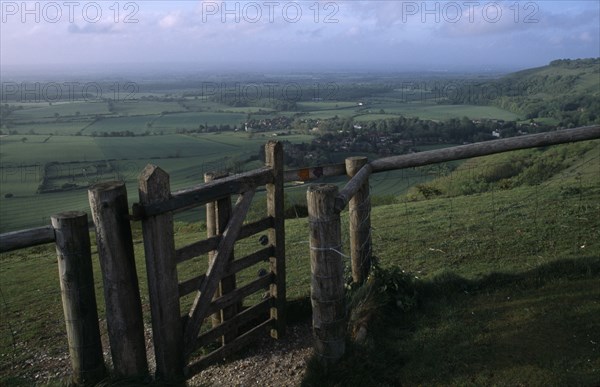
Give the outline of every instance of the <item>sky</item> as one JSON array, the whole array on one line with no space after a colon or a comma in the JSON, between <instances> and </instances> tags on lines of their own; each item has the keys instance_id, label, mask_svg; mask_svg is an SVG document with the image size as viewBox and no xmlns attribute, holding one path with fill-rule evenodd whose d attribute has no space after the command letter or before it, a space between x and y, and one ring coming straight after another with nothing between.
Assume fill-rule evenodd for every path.
<instances>
[{"instance_id":1,"label":"sky","mask_svg":"<svg viewBox=\"0 0 600 387\"><path fill-rule=\"evenodd\" d=\"M201 70L222 69L303 70L320 71L384 70L389 71L512 70L541 66L557 58L600 57L600 1L345 1L210 1L206 0L170 1L1 1L0 71L29 68L83 70L90 69L114 69L139 66L173 68L189 66Z\"/></svg>"}]
</instances>

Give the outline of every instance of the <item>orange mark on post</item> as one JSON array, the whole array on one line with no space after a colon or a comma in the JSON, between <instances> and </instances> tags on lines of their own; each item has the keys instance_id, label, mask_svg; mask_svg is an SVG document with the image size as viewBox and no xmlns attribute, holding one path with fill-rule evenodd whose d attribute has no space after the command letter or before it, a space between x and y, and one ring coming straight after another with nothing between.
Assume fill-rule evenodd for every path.
<instances>
[{"instance_id":1,"label":"orange mark on post","mask_svg":"<svg viewBox=\"0 0 600 387\"><path fill-rule=\"evenodd\" d=\"M307 181L310 180L310 170L308 169L303 169L298 171L298 175L299 179L303 181Z\"/></svg>"}]
</instances>

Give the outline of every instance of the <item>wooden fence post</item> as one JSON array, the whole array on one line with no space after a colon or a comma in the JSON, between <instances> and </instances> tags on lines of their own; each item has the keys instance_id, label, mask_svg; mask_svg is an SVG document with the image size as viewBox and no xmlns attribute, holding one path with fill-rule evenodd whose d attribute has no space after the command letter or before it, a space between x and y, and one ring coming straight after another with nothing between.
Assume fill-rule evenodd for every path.
<instances>
[{"instance_id":1,"label":"wooden fence post","mask_svg":"<svg viewBox=\"0 0 600 387\"><path fill-rule=\"evenodd\" d=\"M344 290L343 267L341 252L341 228L340 215L334 208L335 200L338 194L338 187L330 184L310 185L307 191L307 200L310 230L311 286L311 299L313 318L313 334L315 338L315 351L324 364L334 363L344 354L345 350L346 315Z\"/></svg>"},{"instance_id":2,"label":"wooden fence post","mask_svg":"<svg viewBox=\"0 0 600 387\"><path fill-rule=\"evenodd\" d=\"M73 372L73 381L77 384L97 382L105 377L106 373L100 336L92 266L90 242L87 217L86 212L64 212L51 217L52 226L55 230L56 245L62 301L69 346L69 350Z\"/></svg>"},{"instance_id":3,"label":"wooden fence post","mask_svg":"<svg viewBox=\"0 0 600 387\"><path fill-rule=\"evenodd\" d=\"M93 185L88 191L89 202L95 227L98 252L103 278L107 325L114 370L119 377L143 377L148 374L143 317L130 222L128 218L128 203L125 183L114 181Z\"/></svg>"},{"instance_id":4,"label":"wooden fence post","mask_svg":"<svg viewBox=\"0 0 600 387\"><path fill-rule=\"evenodd\" d=\"M217 235L217 221L216 202L209 202L205 204L206 214L206 224L207 238L209 238ZM213 328L217 326L222 322L220 313L216 313L211 316L211 321ZM212 172L208 172L204 174L204 179L205 183L211 182L216 178L216 174ZM208 252L208 258L209 266L214 259L215 250Z\"/></svg>"},{"instance_id":5,"label":"wooden fence post","mask_svg":"<svg viewBox=\"0 0 600 387\"><path fill-rule=\"evenodd\" d=\"M273 226L269 231L269 243L273 246L274 256L270 258L270 265L271 271L275 276L275 283L270 286L270 294L275 300L274 306L271 310L271 318L275 320L275 328L271 332L272 337L277 338L282 338L285 334L286 282L285 253L285 230L284 207L283 154L283 147L281 143L276 141L269 141L265 146L265 164L273 169L273 184L266 184L267 198L267 208L268 216L272 217L274 222Z\"/></svg>"},{"instance_id":6,"label":"wooden fence post","mask_svg":"<svg viewBox=\"0 0 600 387\"><path fill-rule=\"evenodd\" d=\"M369 187L368 179L351 199L349 204L350 244L350 249L352 265L352 274L354 282L360 284L364 282L368 276L371 265L372 242L371 241L371 222L370 217L371 207ZM346 169L348 177L353 177L368 161L366 157L350 157L345 160Z\"/></svg>"},{"instance_id":7,"label":"wooden fence post","mask_svg":"<svg viewBox=\"0 0 600 387\"><path fill-rule=\"evenodd\" d=\"M220 199L216 202L211 202L206 204L207 237L211 237L217 235L222 235L226 228L232 214L231 196ZM238 305L236 304L222 310L218 313L213 314L211 319L213 328L222 322L232 318L238 313ZM217 298L236 289L236 277L233 273L232 275L222 278L214 297ZM208 172L204 175L205 183L228 176L228 173L218 174ZM222 343L225 344L234 340L237 335L236 331L222 337ZM210 264L214 258L215 251L213 251L208 254ZM229 263L234 261L233 251L228 258Z\"/></svg>"},{"instance_id":8,"label":"wooden fence post","mask_svg":"<svg viewBox=\"0 0 600 387\"><path fill-rule=\"evenodd\" d=\"M179 380L183 379L184 358L183 335L179 298L172 213L169 212L146 218L142 222L151 311L156 364L156 378L163 380ZM170 190L169 175L157 166L149 165L141 173L139 181L139 196L142 206L161 202L170 198Z\"/></svg>"}]
</instances>

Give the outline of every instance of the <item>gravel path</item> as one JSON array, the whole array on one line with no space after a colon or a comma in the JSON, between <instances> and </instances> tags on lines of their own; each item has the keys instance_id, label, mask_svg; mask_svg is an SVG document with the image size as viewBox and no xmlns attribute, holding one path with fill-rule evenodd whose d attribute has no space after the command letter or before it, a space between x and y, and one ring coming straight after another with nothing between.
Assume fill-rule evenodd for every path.
<instances>
[{"instance_id":1,"label":"gravel path","mask_svg":"<svg viewBox=\"0 0 600 387\"><path fill-rule=\"evenodd\" d=\"M223 363L215 364L210 366L188 381L190 386L299 386L305 373L307 361L313 353L311 325L309 321L288 327L285 337L281 340L274 340L268 337L261 339L234 359Z\"/></svg>"},{"instance_id":2,"label":"gravel path","mask_svg":"<svg viewBox=\"0 0 600 387\"><path fill-rule=\"evenodd\" d=\"M275 387L290 386L299 386L304 376L307 363L313 352L311 321L309 320L287 327L285 338L278 340L274 340L267 335L226 361L211 365L187 381L189 386L271 386ZM71 368L68 352L48 354L42 347L32 353L24 362L11 362L10 354L1 354L0 361L2 371L7 371L15 377L32 385L59 384L68 382ZM146 328L146 338L148 361L151 374L155 371L155 361L151 335L151 328L148 324ZM105 361L108 368L112 368L112 364L107 335L102 335ZM23 347L15 350L25 350ZM102 320L101 325L106 323Z\"/></svg>"}]
</instances>

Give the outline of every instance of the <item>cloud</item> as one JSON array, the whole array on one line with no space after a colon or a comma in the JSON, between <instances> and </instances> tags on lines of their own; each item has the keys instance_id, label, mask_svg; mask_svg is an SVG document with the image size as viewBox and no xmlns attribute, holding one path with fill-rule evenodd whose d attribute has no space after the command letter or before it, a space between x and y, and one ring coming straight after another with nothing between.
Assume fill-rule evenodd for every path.
<instances>
[{"instance_id":1,"label":"cloud","mask_svg":"<svg viewBox=\"0 0 600 387\"><path fill-rule=\"evenodd\" d=\"M363 25L367 25L375 27L382 30L388 29L395 26L404 26L407 21L403 16L408 6L418 3L410 1L349 1L341 3L340 9L343 11L344 21L349 21ZM355 20L347 20L351 18Z\"/></svg>"},{"instance_id":2,"label":"cloud","mask_svg":"<svg viewBox=\"0 0 600 387\"><path fill-rule=\"evenodd\" d=\"M598 20L598 5L592 13L590 9L576 8L570 9L565 8L566 2L539 2L537 3L496 3L501 4L498 12L488 9L487 13L483 6L474 7L471 14L463 13L459 21L455 23L443 22L437 25L433 30L434 36L438 39L459 46L466 42L481 48L485 46L494 47L498 50L502 49L508 55L528 47L526 52L536 52L543 47L553 47L555 57L566 57L576 55L586 51L590 52L589 56L595 56L598 51L598 38L600 31ZM444 15L442 10L442 19L456 17L456 13L449 15Z\"/></svg>"},{"instance_id":3,"label":"cloud","mask_svg":"<svg viewBox=\"0 0 600 387\"><path fill-rule=\"evenodd\" d=\"M74 34L113 34L118 32L117 25L114 23L85 23L82 27L74 23L68 25L68 32Z\"/></svg>"},{"instance_id":4,"label":"cloud","mask_svg":"<svg viewBox=\"0 0 600 387\"><path fill-rule=\"evenodd\" d=\"M539 27L540 21L540 12L539 8L532 8L529 13L524 14L521 9L512 4L490 2L492 3L479 3L478 5L466 6L454 6L440 7L439 11L439 15L424 15L424 17L432 17L437 16L437 20L436 35L452 38L479 38L487 36L516 33L525 31Z\"/></svg>"},{"instance_id":5,"label":"cloud","mask_svg":"<svg viewBox=\"0 0 600 387\"><path fill-rule=\"evenodd\" d=\"M346 30L346 35L349 37L353 37L360 36L362 33L361 29L357 26L353 26Z\"/></svg>"},{"instance_id":6,"label":"cloud","mask_svg":"<svg viewBox=\"0 0 600 387\"><path fill-rule=\"evenodd\" d=\"M586 32L582 32L579 36L579 39L583 42L592 42L593 40L591 33L588 31L584 31Z\"/></svg>"},{"instance_id":7,"label":"cloud","mask_svg":"<svg viewBox=\"0 0 600 387\"><path fill-rule=\"evenodd\" d=\"M151 60L200 61L216 58L224 62L243 60L265 62L286 58L293 61L304 58L316 58L324 63L365 61L375 63L397 62L432 63L459 63L477 52L473 62L513 61L531 57L534 64L545 50L544 58L594 56L599 50L599 7L597 2L566 1L526 2L484 0L471 10L461 1L402 1L316 0L296 3L303 9L299 22L289 22L296 12L291 8L284 14L284 5L292 2L280 2L273 8L272 21L265 2L239 1L239 23L234 14L224 12L221 0L200 1L142 1L135 16L139 23L122 23L127 10L122 10L117 24L110 9L112 2L100 3L107 10L98 23L86 23L78 13L75 22L71 23L65 18L59 23L21 24L19 18L2 25L0 38L4 63L21 61L34 62L40 54L50 62L63 60L64 54L76 51L86 60L97 54L104 61ZM251 3L261 6L262 19L252 22L258 14ZM496 15L495 4L499 4L501 16ZM231 1L227 6L229 11L236 9ZM519 14L515 14L515 4L520 5ZM331 16L336 22L325 22Z\"/></svg>"},{"instance_id":8,"label":"cloud","mask_svg":"<svg viewBox=\"0 0 600 387\"><path fill-rule=\"evenodd\" d=\"M296 33L297 35L309 38L314 40L323 38L323 29L322 27L320 28L305 30L298 30Z\"/></svg>"},{"instance_id":9,"label":"cloud","mask_svg":"<svg viewBox=\"0 0 600 387\"><path fill-rule=\"evenodd\" d=\"M161 28L166 29L170 29L176 26L180 23L180 13L181 12L177 11L176 12L172 12L161 18L158 22L158 24Z\"/></svg>"}]
</instances>

